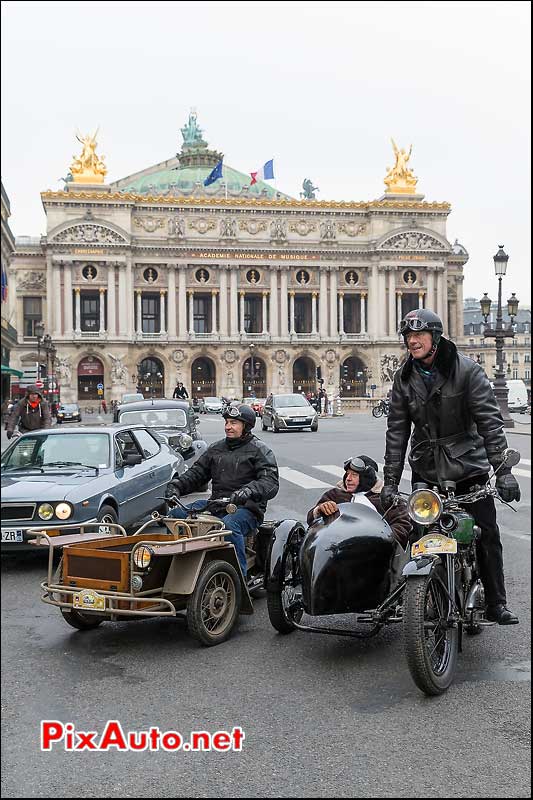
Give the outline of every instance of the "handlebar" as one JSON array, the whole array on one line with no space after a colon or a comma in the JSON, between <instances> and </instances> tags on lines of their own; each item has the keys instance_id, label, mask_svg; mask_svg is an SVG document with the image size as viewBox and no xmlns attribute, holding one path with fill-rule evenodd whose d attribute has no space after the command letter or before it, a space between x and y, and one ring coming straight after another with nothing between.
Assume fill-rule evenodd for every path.
<instances>
[{"instance_id":1,"label":"handlebar","mask_svg":"<svg viewBox=\"0 0 533 800\"><path fill-rule=\"evenodd\" d=\"M212 507L216 507L225 508L226 514L235 514L237 510L237 505L230 503L230 498L224 497L226 498L210 499L208 502L207 508ZM176 494L167 497L159 498L158 499L166 500L167 504L172 508L179 506L182 510L186 512L188 516L195 517L200 511L193 509L191 509L184 505Z\"/></svg>"}]
</instances>

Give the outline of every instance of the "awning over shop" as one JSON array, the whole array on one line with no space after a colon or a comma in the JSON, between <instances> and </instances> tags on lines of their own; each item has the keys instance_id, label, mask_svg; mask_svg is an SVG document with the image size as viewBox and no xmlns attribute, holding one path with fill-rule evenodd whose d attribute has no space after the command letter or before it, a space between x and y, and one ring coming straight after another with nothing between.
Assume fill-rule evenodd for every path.
<instances>
[{"instance_id":1,"label":"awning over shop","mask_svg":"<svg viewBox=\"0 0 533 800\"><path fill-rule=\"evenodd\" d=\"M3 374L7 374L14 375L19 378L23 377L24 372L10 367L3 364L1 366L1 373Z\"/></svg>"}]
</instances>

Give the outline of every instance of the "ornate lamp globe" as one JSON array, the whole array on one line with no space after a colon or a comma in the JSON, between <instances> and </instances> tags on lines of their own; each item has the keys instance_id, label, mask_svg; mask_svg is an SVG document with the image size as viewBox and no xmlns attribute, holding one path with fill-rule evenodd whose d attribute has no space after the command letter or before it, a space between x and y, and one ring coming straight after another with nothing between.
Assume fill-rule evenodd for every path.
<instances>
[{"instance_id":1,"label":"ornate lamp globe","mask_svg":"<svg viewBox=\"0 0 533 800\"><path fill-rule=\"evenodd\" d=\"M480 300L481 313L484 318L486 322L490 314L492 304L492 300L491 300L486 292Z\"/></svg>"},{"instance_id":2,"label":"ornate lamp globe","mask_svg":"<svg viewBox=\"0 0 533 800\"><path fill-rule=\"evenodd\" d=\"M495 272L496 276L505 276L509 257L503 250L503 245L500 245L497 253L494 257Z\"/></svg>"},{"instance_id":3,"label":"ornate lamp globe","mask_svg":"<svg viewBox=\"0 0 533 800\"><path fill-rule=\"evenodd\" d=\"M517 316L519 301L514 292L508 300L507 303L508 315L512 318Z\"/></svg>"}]
</instances>

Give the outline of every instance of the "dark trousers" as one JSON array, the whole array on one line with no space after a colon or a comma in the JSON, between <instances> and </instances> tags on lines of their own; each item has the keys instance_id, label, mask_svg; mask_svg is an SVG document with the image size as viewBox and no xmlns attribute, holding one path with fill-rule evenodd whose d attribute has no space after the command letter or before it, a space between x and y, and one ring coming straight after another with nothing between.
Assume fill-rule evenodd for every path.
<instances>
[{"instance_id":1,"label":"dark trousers","mask_svg":"<svg viewBox=\"0 0 533 800\"><path fill-rule=\"evenodd\" d=\"M506 604L506 596L503 565L503 554L499 528L497 524L495 503L493 497L488 497L464 507L473 515L476 524L481 528L481 536L477 544L477 554L480 575L485 591L486 602L488 606L494 606L500 604ZM484 486L488 479L488 475L480 475L457 483L455 492L456 496L467 494L475 484ZM412 472L412 484L425 480L422 477Z\"/></svg>"}]
</instances>

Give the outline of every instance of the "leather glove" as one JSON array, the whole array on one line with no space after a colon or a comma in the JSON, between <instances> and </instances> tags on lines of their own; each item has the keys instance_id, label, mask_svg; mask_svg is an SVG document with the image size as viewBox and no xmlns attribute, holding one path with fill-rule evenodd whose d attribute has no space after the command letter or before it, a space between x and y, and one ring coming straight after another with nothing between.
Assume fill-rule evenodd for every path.
<instances>
[{"instance_id":1,"label":"leather glove","mask_svg":"<svg viewBox=\"0 0 533 800\"><path fill-rule=\"evenodd\" d=\"M384 511L387 511L392 505L399 492L399 488L397 484L391 484L383 487L380 494L381 505L382 505Z\"/></svg>"},{"instance_id":2,"label":"leather glove","mask_svg":"<svg viewBox=\"0 0 533 800\"><path fill-rule=\"evenodd\" d=\"M13 433L12 431L8 431L6 435L8 440L12 438L13 437Z\"/></svg>"},{"instance_id":3,"label":"leather glove","mask_svg":"<svg viewBox=\"0 0 533 800\"><path fill-rule=\"evenodd\" d=\"M242 488L232 493L229 500L230 504L234 504L238 506L243 505L251 498L252 494L252 490L248 487L242 487Z\"/></svg>"},{"instance_id":4,"label":"leather glove","mask_svg":"<svg viewBox=\"0 0 533 800\"><path fill-rule=\"evenodd\" d=\"M521 496L520 488L517 480L510 472L499 476L496 478L496 488L502 500L505 502L519 501Z\"/></svg>"},{"instance_id":5,"label":"leather glove","mask_svg":"<svg viewBox=\"0 0 533 800\"><path fill-rule=\"evenodd\" d=\"M170 482L167 487L165 491L165 498L169 500L172 496L176 496L179 500L180 496L180 490L175 482Z\"/></svg>"}]
</instances>

